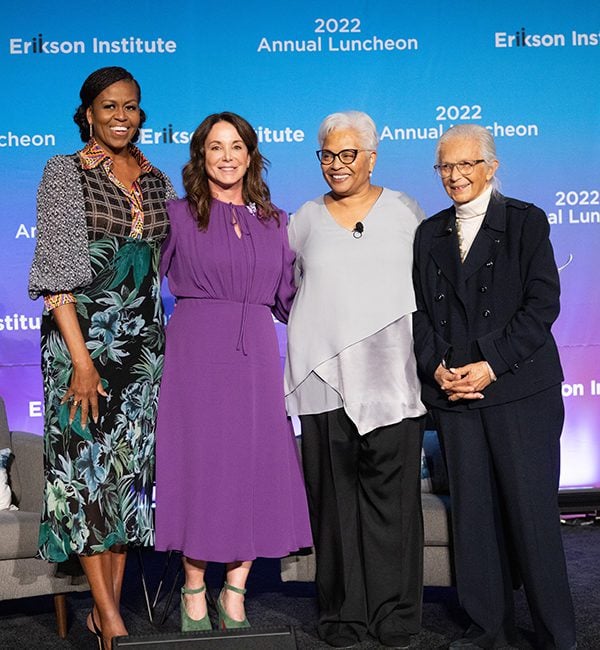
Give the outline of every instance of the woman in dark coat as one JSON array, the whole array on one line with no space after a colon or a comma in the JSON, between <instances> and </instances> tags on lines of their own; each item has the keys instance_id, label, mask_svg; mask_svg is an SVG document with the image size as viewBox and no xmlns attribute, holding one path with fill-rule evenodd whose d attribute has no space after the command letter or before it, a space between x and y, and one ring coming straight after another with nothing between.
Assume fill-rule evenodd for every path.
<instances>
[{"instance_id":1,"label":"woman in dark coat","mask_svg":"<svg viewBox=\"0 0 600 650\"><path fill-rule=\"evenodd\" d=\"M561 436L564 414L561 392L562 370L551 327L559 312L559 278L549 237L549 226L545 213L533 204L501 196L494 188L494 175L498 166L493 139L488 129L474 125L457 125L439 138L436 169L454 205L422 223L415 238L414 278L418 309L414 316L415 347L425 403L429 406L444 443L450 483L457 584L460 602L471 620L470 628L449 647L472 648L496 648L514 641L513 581L519 576L525 586L539 647L566 650L575 647L574 618L561 537L557 499Z\"/></svg>"}]
</instances>

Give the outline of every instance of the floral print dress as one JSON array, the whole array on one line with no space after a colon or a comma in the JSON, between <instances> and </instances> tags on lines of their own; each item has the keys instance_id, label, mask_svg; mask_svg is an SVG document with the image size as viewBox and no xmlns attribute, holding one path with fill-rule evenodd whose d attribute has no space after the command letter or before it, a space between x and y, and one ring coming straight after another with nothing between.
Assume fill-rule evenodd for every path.
<instances>
[{"instance_id":1,"label":"floral print dress","mask_svg":"<svg viewBox=\"0 0 600 650\"><path fill-rule=\"evenodd\" d=\"M160 246L169 229L164 200L175 195L168 180L150 166L136 148L143 174L129 190L112 175L110 161L93 141L80 153L78 162L85 197L92 281L89 285L70 289L68 294L52 295L50 303L75 302L79 323L88 349L108 395L99 397L100 413L98 423L81 424L79 410L73 423L69 424L70 403L60 403L71 381L72 365L67 347L50 313L46 311L42 320L41 342L45 405L45 493L39 539L40 556L54 562L65 561L70 554L88 555L105 551L115 544L153 545L154 539L152 496L154 473L154 432L159 386L163 368L164 324L158 268Z\"/></svg>"}]
</instances>

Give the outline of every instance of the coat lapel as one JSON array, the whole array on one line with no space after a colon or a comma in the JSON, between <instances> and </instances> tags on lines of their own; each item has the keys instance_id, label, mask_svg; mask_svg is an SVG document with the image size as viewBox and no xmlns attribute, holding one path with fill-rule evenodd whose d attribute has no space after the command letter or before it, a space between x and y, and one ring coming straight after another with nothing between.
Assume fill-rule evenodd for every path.
<instances>
[{"instance_id":1,"label":"coat lapel","mask_svg":"<svg viewBox=\"0 0 600 650\"><path fill-rule=\"evenodd\" d=\"M434 234L431 249L431 256L442 272L450 281L454 285L458 282L460 267L460 258L458 254L458 241L456 235L456 227L454 214L454 207L445 210L444 219L441 219Z\"/></svg>"},{"instance_id":2,"label":"coat lapel","mask_svg":"<svg viewBox=\"0 0 600 650\"><path fill-rule=\"evenodd\" d=\"M458 242L455 221L455 209L452 207L444 211L444 219L441 219L433 238L432 246L430 254L438 267L446 278L458 293L461 291L461 278L462 266L458 250Z\"/></svg>"},{"instance_id":3,"label":"coat lapel","mask_svg":"<svg viewBox=\"0 0 600 650\"><path fill-rule=\"evenodd\" d=\"M494 261L505 240L506 222L506 211L505 204L501 196L498 200L492 196L481 227L463 264L462 273L465 281L487 263Z\"/></svg>"}]
</instances>

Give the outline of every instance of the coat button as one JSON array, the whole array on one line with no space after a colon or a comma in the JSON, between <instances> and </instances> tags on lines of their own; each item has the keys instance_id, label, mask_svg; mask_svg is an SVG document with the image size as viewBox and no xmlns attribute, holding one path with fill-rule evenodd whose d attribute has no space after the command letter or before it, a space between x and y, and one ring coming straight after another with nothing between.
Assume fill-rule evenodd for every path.
<instances>
[{"instance_id":1,"label":"coat button","mask_svg":"<svg viewBox=\"0 0 600 650\"><path fill-rule=\"evenodd\" d=\"M513 366L515 370L518 370L519 368L519 363L514 363Z\"/></svg>"},{"instance_id":2,"label":"coat button","mask_svg":"<svg viewBox=\"0 0 600 650\"><path fill-rule=\"evenodd\" d=\"M439 321L440 326L445 327L447 324L447 320L445 320L443 319Z\"/></svg>"},{"instance_id":3,"label":"coat button","mask_svg":"<svg viewBox=\"0 0 600 650\"><path fill-rule=\"evenodd\" d=\"M440 268L437 268L436 274L438 275L436 276L440 276L442 272Z\"/></svg>"},{"instance_id":4,"label":"coat button","mask_svg":"<svg viewBox=\"0 0 600 650\"><path fill-rule=\"evenodd\" d=\"M486 318L490 316L491 316L491 311L489 309L485 309L482 313L482 315L485 319Z\"/></svg>"},{"instance_id":5,"label":"coat button","mask_svg":"<svg viewBox=\"0 0 600 650\"><path fill-rule=\"evenodd\" d=\"M494 262L492 260L488 261L485 265L486 267L490 268L494 266Z\"/></svg>"},{"instance_id":6,"label":"coat button","mask_svg":"<svg viewBox=\"0 0 600 650\"><path fill-rule=\"evenodd\" d=\"M435 301L438 302L442 301L445 297L446 296L442 293L439 294L435 296Z\"/></svg>"},{"instance_id":7,"label":"coat button","mask_svg":"<svg viewBox=\"0 0 600 650\"><path fill-rule=\"evenodd\" d=\"M484 285L479 288L479 290L482 294L483 293L487 292L488 289L487 286Z\"/></svg>"}]
</instances>

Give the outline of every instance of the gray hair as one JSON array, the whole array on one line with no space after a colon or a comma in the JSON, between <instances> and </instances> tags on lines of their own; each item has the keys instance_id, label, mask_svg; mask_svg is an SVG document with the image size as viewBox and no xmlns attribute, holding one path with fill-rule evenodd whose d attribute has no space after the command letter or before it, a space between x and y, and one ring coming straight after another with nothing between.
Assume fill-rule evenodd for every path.
<instances>
[{"instance_id":1,"label":"gray hair","mask_svg":"<svg viewBox=\"0 0 600 650\"><path fill-rule=\"evenodd\" d=\"M459 124L453 126L442 134L437 142L435 154L435 159L438 164L441 162L440 157L440 153L441 147L453 138L458 138L469 139L477 141L479 145L481 153L481 157L489 167L497 159L496 150L494 139L490 130L479 125L473 124ZM495 175L490 182L495 192L499 192L499 181Z\"/></svg>"},{"instance_id":2,"label":"gray hair","mask_svg":"<svg viewBox=\"0 0 600 650\"><path fill-rule=\"evenodd\" d=\"M332 131L339 130L352 130L356 132L359 138L361 146L369 150L376 151L378 146L379 140L376 127L372 118L364 112L352 110L352 111L337 112L329 115L323 120L319 128L318 135L318 143L322 147L326 138Z\"/></svg>"}]
</instances>

